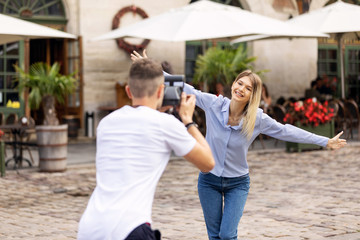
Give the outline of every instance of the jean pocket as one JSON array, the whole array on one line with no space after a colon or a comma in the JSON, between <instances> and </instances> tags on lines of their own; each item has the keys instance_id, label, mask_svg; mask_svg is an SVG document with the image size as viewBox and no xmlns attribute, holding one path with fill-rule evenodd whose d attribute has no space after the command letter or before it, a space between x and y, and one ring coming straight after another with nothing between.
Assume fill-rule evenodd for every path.
<instances>
[{"instance_id":1,"label":"jean pocket","mask_svg":"<svg viewBox=\"0 0 360 240\"><path fill-rule=\"evenodd\" d=\"M207 175L211 173L209 172L204 172L200 171L200 174L205 175Z\"/></svg>"}]
</instances>

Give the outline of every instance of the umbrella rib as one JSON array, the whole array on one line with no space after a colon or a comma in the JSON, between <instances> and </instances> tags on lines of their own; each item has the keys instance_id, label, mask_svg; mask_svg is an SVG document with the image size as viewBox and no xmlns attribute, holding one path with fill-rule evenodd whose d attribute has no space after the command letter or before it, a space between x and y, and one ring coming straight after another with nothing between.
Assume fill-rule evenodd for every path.
<instances>
[{"instance_id":1,"label":"umbrella rib","mask_svg":"<svg viewBox=\"0 0 360 240\"><path fill-rule=\"evenodd\" d=\"M31 6L28 8L33 9L35 7L39 0L35 0Z\"/></svg>"},{"instance_id":2,"label":"umbrella rib","mask_svg":"<svg viewBox=\"0 0 360 240\"><path fill-rule=\"evenodd\" d=\"M37 12L43 9L45 9L54 4L58 2L58 0L54 0L54 1L48 3L44 5L43 5L40 7L34 10L33 9L33 13Z\"/></svg>"},{"instance_id":3,"label":"umbrella rib","mask_svg":"<svg viewBox=\"0 0 360 240\"><path fill-rule=\"evenodd\" d=\"M18 8L22 8L21 7L18 3L17 1L11 1L16 4ZM16 9L16 13L18 10L19 9ZM10 7L10 6L11 5L7 6Z\"/></svg>"},{"instance_id":4,"label":"umbrella rib","mask_svg":"<svg viewBox=\"0 0 360 240\"><path fill-rule=\"evenodd\" d=\"M17 9L10 5L4 6L4 9L7 8L8 8L16 12L18 12L18 9Z\"/></svg>"}]
</instances>

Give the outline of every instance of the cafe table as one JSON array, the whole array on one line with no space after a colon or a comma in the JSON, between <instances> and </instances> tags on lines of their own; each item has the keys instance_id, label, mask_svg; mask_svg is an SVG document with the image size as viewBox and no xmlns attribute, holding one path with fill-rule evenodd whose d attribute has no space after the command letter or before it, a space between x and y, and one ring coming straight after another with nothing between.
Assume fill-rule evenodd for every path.
<instances>
[{"instance_id":1,"label":"cafe table","mask_svg":"<svg viewBox=\"0 0 360 240\"><path fill-rule=\"evenodd\" d=\"M9 162L14 161L14 170L18 167L22 167L22 165L23 161L27 162L30 168L32 164L30 160L26 158L23 157L23 147L21 146L28 145L34 145L36 144L31 144L23 141L26 130L31 129L34 127L28 125L24 125L20 123L16 123L14 124L9 124L1 125L0 128L2 130L8 130L12 133L12 137L11 141L5 141L5 144L13 146L14 152L13 156L5 161L5 166L7 166Z\"/></svg>"}]
</instances>

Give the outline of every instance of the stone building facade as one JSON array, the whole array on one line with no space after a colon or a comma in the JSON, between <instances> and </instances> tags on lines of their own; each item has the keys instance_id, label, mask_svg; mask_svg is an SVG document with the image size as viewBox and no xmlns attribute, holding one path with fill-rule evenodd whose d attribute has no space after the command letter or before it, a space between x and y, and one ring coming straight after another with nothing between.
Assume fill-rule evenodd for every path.
<instances>
[{"instance_id":1,"label":"stone building facade","mask_svg":"<svg viewBox=\"0 0 360 240\"><path fill-rule=\"evenodd\" d=\"M106 3L93 0L82 1L66 0L70 10L68 30L83 37L84 79L84 111L97 111L97 121L104 114L97 109L102 106L113 106L116 98L114 86L116 82L125 83L127 79L127 72L131 63L128 53L118 47L115 41L106 41L92 42L91 39L111 30L111 22L118 11L126 6L134 5L145 10L149 16L154 16L171 8L176 8L188 4L189 0L159 1L149 1L143 0L131 1L107 0ZM278 39L276 40L265 40L248 43L249 54L259 57L255 64L255 69L266 69L270 71L264 74L263 81L268 85L271 95L275 99L280 96L289 97L302 97L305 90L310 84L311 80L315 79L317 75L317 39ZM148 54L153 58L162 61L166 60L172 64L175 73L184 74L185 64L186 43L165 42L152 40L147 47ZM295 16L299 14L296 1L288 1L292 4L286 4L287 1L261 0L240 0L241 4L244 9L263 15L282 20L288 19L290 15ZM121 20L121 27L137 21L141 17L130 14ZM318 8L325 4L327 0L320 0L311 5L311 8ZM71 20L80 18L80 22ZM278 2L275 9L274 3Z\"/></svg>"},{"instance_id":2,"label":"stone building facade","mask_svg":"<svg viewBox=\"0 0 360 240\"><path fill-rule=\"evenodd\" d=\"M126 85L128 72L131 62L128 52L119 48L115 40L103 41L91 41L96 37L112 30L112 22L121 9L130 6L135 6L145 11L148 16L154 16L170 9L184 6L189 4L189 0L106 0L102 1L90 0L57 0L58 4L63 6L63 15L66 20L63 24L63 29L82 38L81 70L82 76L78 106L77 115L83 120L85 112L95 112L95 127L100 119L107 114L109 109L116 106L116 87ZM256 56L255 69L265 69L270 70L263 75L263 80L267 85L272 98L276 99L281 96L298 98L303 96L305 89L309 87L311 82L318 75L318 39L274 39L248 42L249 55ZM246 10L263 15L281 20L286 20L308 10L314 10L324 6L329 0L232 0L229 4L239 5ZM172 65L175 74L184 74L186 66L186 56L187 42L167 42L151 40L147 47L148 55L161 62L166 60ZM125 26L140 20L142 16L138 14L126 13L121 16L119 27ZM130 43L139 44L143 40L133 39L127 39ZM50 1L43 0L38 2L46 4ZM7 14L0 6L0 12ZM6 109L3 103L0 109ZM40 23L47 25L52 25L45 22ZM84 121L80 127L84 128ZM70 44L64 44L65 48ZM34 2L29 0L24 2Z\"/></svg>"}]
</instances>

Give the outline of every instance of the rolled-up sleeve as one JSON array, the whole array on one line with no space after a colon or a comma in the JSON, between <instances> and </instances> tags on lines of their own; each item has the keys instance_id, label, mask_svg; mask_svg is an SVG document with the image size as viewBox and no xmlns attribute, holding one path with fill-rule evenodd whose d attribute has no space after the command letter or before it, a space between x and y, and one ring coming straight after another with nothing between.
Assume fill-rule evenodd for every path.
<instances>
[{"instance_id":1,"label":"rolled-up sleeve","mask_svg":"<svg viewBox=\"0 0 360 240\"><path fill-rule=\"evenodd\" d=\"M192 86L188 84L184 84L184 92L186 92L188 94L192 94L196 96L196 105L205 111L206 110L210 107L217 98L217 96L216 95L202 92L199 90L197 90Z\"/></svg>"},{"instance_id":2,"label":"rolled-up sleeve","mask_svg":"<svg viewBox=\"0 0 360 240\"><path fill-rule=\"evenodd\" d=\"M283 141L302 143L315 144L324 147L327 145L329 138L322 136L314 134L299 128L289 124L282 124L273 119L266 114L261 112L261 121L260 123L261 133Z\"/></svg>"}]
</instances>

